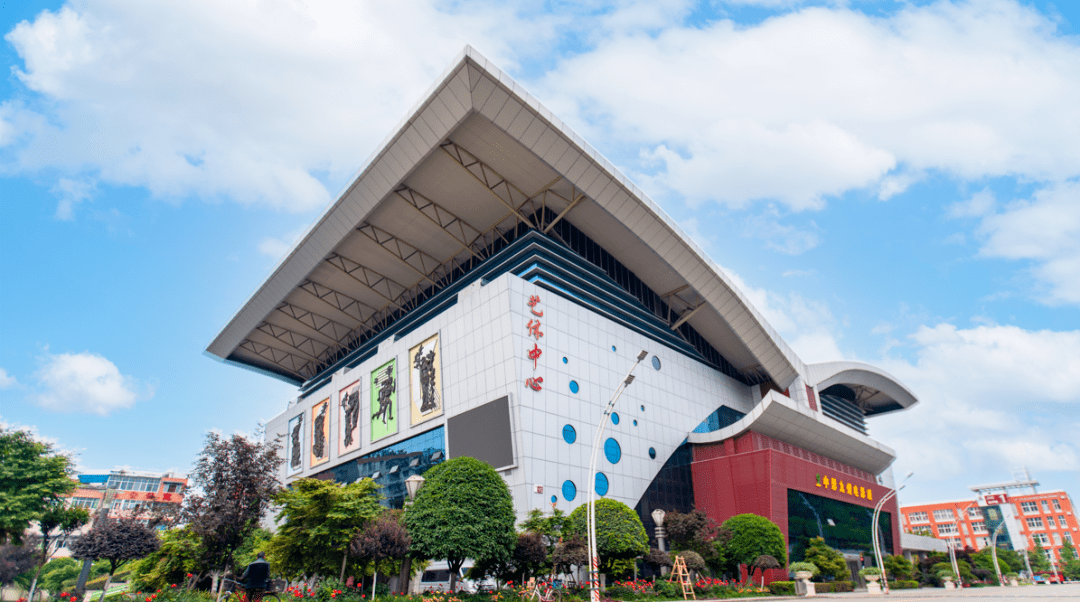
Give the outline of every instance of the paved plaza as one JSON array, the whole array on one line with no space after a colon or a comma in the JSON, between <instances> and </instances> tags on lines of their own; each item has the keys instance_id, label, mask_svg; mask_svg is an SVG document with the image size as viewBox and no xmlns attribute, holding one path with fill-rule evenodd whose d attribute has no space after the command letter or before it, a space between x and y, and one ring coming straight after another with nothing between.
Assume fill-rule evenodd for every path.
<instances>
[{"instance_id":1,"label":"paved plaza","mask_svg":"<svg viewBox=\"0 0 1080 602\"><path fill-rule=\"evenodd\" d=\"M842 594L822 594L816 597L820 599L864 600L871 601L901 600L905 602L926 601L977 600L1067 600L1080 602L1080 584L1074 584L1009 587L991 587L948 591L943 589L894 590L888 595L868 595L864 592L858 592Z\"/></svg>"}]
</instances>

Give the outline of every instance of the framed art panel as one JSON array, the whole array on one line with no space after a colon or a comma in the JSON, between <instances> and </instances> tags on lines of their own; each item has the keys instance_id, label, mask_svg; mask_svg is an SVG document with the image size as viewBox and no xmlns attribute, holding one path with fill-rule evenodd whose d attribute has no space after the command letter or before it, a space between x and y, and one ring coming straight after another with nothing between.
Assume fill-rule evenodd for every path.
<instances>
[{"instance_id":1,"label":"framed art panel","mask_svg":"<svg viewBox=\"0 0 1080 602\"><path fill-rule=\"evenodd\" d=\"M441 397L441 368L439 344L439 334L436 334L409 350L410 398L411 424L415 425L439 416L443 415L443 403Z\"/></svg>"},{"instance_id":2,"label":"framed art panel","mask_svg":"<svg viewBox=\"0 0 1080 602\"><path fill-rule=\"evenodd\" d=\"M288 477L303 471L303 445L306 441L304 433L304 414L301 413L290 419L288 423L286 460L287 464L286 473Z\"/></svg>"},{"instance_id":3,"label":"framed art panel","mask_svg":"<svg viewBox=\"0 0 1080 602\"><path fill-rule=\"evenodd\" d=\"M360 381L358 380L339 391L338 416L339 433L338 442L338 455L341 456L356 450L360 448L360 430L359 426L360 406Z\"/></svg>"},{"instance_id":4,"label":"framed art panel","mask_svg":"<svg viewBox=\"0 0 1080 602\"><path fill-rule=\"evenodd\" d=\"M371 373L370 383L371 389L370 399L371 427L371 441L373 442L393 434L397 433L396 395L397 375L395 358L387 362Z\"/></svg>"},{"instance_id":5,"label":"framed art panel","mask_svg":"<svg viewBox=\"0 0 1080 602\"><path fill-rule=\"evenodd\" d=\"M329 397L313 406L311 412L312 433L310 466L313 467L329 461Z\"/></svg>"}]
</instances>

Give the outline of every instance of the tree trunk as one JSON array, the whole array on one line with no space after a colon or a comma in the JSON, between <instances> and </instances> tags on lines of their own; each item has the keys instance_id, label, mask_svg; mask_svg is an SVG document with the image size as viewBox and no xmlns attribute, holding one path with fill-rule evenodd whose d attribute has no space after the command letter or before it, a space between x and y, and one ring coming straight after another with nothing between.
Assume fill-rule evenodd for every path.
<instances>
[{"instance_id":1,"label":"tree trunk","mask_svg":"<svg viewBox=\"0 0 1080 602\"><path fill-rule=\"evenodd\" d=\"M373 572L372 596L372 602L374 602L376 597L376 588L378 572L377 573L377 566Z\"/></svg>"},{"instance_id":2,"label":"tree trunk","mask_svg":"<svg viewBox=\"0 0 1080 602\"><path fill-rule=\"evenodd\" d=\"M411 574L411 556L407 556L402 560L399 580L401 584L402 595L408 595L409 586Z\"/></svg>"},{"instance_id":3,"label":"tree trunk","mask_svg":"<svg viewBox=\"0 0 1080 602\"><path fill-rule=\"evenodd\" d=\"M346 567L348 555L348 547L346 547L343 557L340 575L339 580L340 582L344 583Z\"/></svg>"}]
</instances>

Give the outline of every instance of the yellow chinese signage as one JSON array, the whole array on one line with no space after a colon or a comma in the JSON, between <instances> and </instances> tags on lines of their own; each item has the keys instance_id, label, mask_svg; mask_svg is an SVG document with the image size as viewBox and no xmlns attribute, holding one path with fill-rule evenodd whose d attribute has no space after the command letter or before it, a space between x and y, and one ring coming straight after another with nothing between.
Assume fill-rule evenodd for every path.
<instances>
[{"instance_id":1,"label":"yellow chinese signage","mask_svg":"<svg viewBox=\"0 0 1080 602\"><path fill-rule=\"evenodd\" d=\"M856 485L850 482L845 482L836 478L825 475L816 474L816 486L822 488L870 501L873 501L872 489Z\"/></svg>"}]
</instances>

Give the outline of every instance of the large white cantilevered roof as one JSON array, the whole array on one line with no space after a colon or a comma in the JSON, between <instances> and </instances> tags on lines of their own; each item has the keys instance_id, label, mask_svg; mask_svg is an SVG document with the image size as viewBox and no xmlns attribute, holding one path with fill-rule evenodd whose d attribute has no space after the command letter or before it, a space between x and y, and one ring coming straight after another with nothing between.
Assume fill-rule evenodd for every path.
<instances>
[{"instance_id":1,"label":"large white cantilevered roof","mask_svg":"<svg viewBox=\"0 0 1080 602\"><path fill-rule=\"evenodd\" d=\"M449 70L208 347L208 354L301 383L309 380L454 281L455 275L491 255L508 234L523 227L547 234L564 219L622 263L664 300L670 310L664 318L674 330L687 323L737 370L787 387L805 368L795 354L723 274L653 201L516 83L469 47Z\"/></svg>"}]
</instances>

